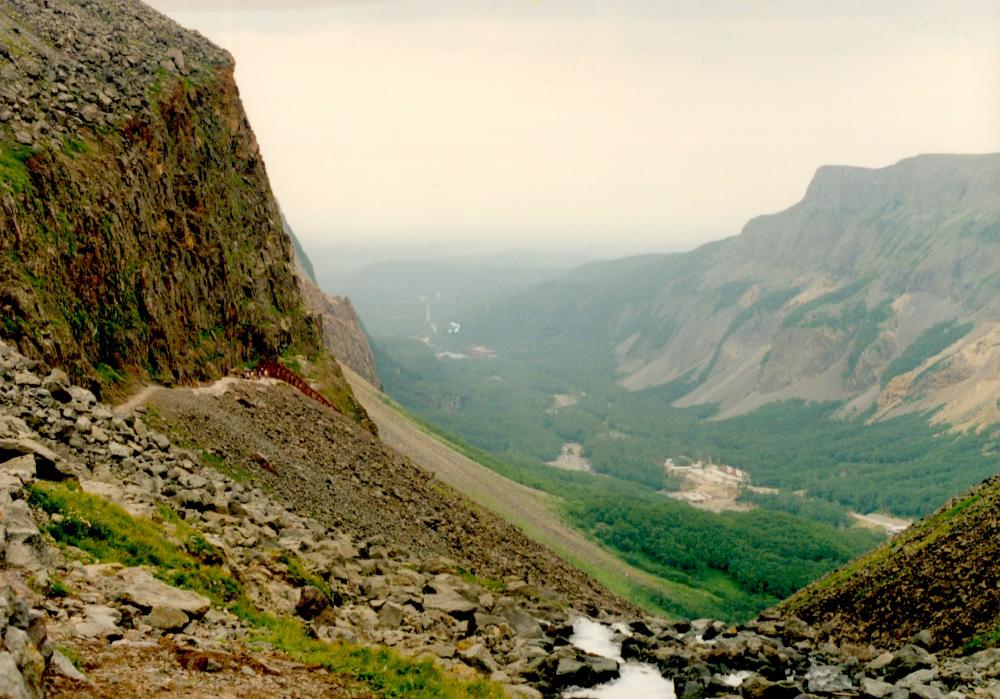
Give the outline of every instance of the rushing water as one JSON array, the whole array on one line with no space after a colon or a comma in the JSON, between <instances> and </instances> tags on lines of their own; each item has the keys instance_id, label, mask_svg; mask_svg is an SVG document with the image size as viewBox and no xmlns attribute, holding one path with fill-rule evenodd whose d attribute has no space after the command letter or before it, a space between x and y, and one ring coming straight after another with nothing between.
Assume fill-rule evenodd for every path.
<instances>
[{"instance_id":1,"label":"rushing water","mask_svg":"<svg viewBox=\"0 0 1000 699\"><path fill-rule=\"evenodd\" d=\"M571 690L562 695L567 699L575 697L584 697L596 699L675 699L673 682L662 677L655 666L629 661L622 664L619 678L605 684L583 690ZM574 632L570 639L570 643L580 650L616 660L622 663L621 652L621 644L614 639L616 631L628 636L628 630L622 625L607 626L584 618L579 618L573 621Z\"/></svg>"}]
</instances>

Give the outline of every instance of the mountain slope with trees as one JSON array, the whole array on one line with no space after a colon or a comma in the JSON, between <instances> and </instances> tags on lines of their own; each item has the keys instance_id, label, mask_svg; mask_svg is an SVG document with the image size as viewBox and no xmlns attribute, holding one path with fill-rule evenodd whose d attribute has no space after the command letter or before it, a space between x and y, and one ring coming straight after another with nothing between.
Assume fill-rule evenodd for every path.
<instances>
[{"instance_id":1,"label":"mountain slope with trees","mask_svg":"<svg viewBox=\"0 0 1000 699\"><path fill-rule=\"evenodd\" d=\"M548 350L572 352L574 343L595 343L614 364L613 378L632 391L685 379L687 388L676 399L676 405L719 404L723 415L741 414L767 403L791 399L848 401L844 413L857 415L874 407L880 417L947 405L951 423L987 424L998 421L997 330L1000 324L1000 154L982 155L921 155L881 169L832 166L819 168L802 201L783 212L751 219L740 235L679 254L646 256L591 264L459 319L469 341L509 351L544 338ZM975 401L959 400L969 390L977 393Z\"/></svg>"}]
</instances>

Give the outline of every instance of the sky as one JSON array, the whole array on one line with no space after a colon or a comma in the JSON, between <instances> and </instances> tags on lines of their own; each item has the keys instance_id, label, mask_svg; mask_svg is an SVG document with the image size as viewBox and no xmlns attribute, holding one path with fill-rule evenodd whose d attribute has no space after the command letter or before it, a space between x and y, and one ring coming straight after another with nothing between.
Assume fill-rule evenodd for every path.
<instances>
[{"instance_id":1,"label":"sky","mask_svg":"<svg viewBox=\"0 0 1000 699\"><path fill-rule=\"evenodd\" d=\"M559 0L152 0L152 5L228 49L236 59L236 78L279 202L308 251L327 256L338 250L355 260L509 249L594 251L595 255L688 249L702 242L737 233L752 216L781 210L800 199L817 167L826 163L881 167L922 152L1000 152L1000 3L995 0L828 2L737 0L710 2Z\"/></svg>"}]
</instances>

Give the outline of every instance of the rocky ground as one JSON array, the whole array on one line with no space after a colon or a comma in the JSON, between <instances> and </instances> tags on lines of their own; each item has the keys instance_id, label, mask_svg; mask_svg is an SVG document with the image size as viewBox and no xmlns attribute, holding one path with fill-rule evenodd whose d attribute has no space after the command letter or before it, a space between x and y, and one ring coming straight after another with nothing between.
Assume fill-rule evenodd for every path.
<instances>
[{"instance_id":1,"label":"rocky ground","mask_svg":"<svg viewBox=\"0 0 1000 699\"><path fill-rule=\"evenodd\" d=\"M492 579L481 572L500 560L483 555L478 578L463 570L448 543L469 534L463 526L432 527L417 497L434 488L413 464L400 460L379 476L352 472L364 453L342 454L340 467L315 468L333 506L310 517L282 479L313 489L304 455L324 461L313 440L350 421L317 413L284 388L262 388L308 428L286 451L302 450L303 467L251 485L233 453L205 458L149 427L141 409L118 415L64 377L0 344L0 526L4 582L0 602L0 693L14 697L61 696L378 696L371 685L293 658L257 636L252 617L196 591L161 566L110 562L84 550L83 533L110 547L115 533L42 496L46 493L80 493L118 504L132 516L113 515L123 521L147 522L170 541L184 541L222 581L237 581L255 611L303 624L316 639L392 648L407 656L426 656L455 676L488 676L512 696L558 696L567 686L590 687L617 679L622 661L648 663L676 682L678 697L862 696L897 699L978 696L1000 698L1000 650L990 649L961 659L931 654L932 638L924 632L893 653L869 646L822 642L828 630L771 614L738 628L710 620L667 622L622 610L578 609L558 590L547 591L532 578L541 558L520 563L525 574ZM621 622L621 661L586 653L573 646L573 621L588 614L606 623ZM375 501L399 499L413 521L385 520L383 535L365 517L364 500L347 497L350 487ZM221 401L260 401L259 386L244 386L217 398ZM266 411L256 429L266 434L277 416ZM275 471L276 454L260 454L261 469ZM412 499L392 492L413 485Z\"/></svg>"},{"instance_id":2,"label":"rocky ground","mask_svg":"<svg viewBox=\"0 0 1000 699\"><path fill-rule=\"evenodd\" d=\"M897 647L909 636L925 628L933 633L933 650L944 650L1000 640L1000 522L1000 476L994 476L942 506L938 511L916 523L860 559L801 590L782 604L786 611L818 625L839 619L834 633L838 640L853 642L869 639L889 647Z\"/></svg>"},{"instance_id":3,"label":"rocky ground","mask_svg":"<svg viewBox=\"0 0 1000 699\"><path fill-rule=\"evenodd\" d=\"M636 613L634 608L500 518L468 500L354 422L334 414L286 386L237 381L223 393L199 390L172 390L153 393L150 404L155 419L177 439L208 451L211 459L252 482L281 502L329 527L347 530L364 539L379 538L390 546L426 557L443 556L453 559L469 572L500 583L509 579L525 582L539 598L556 599L586 612Z\"/></svg>"}]
</instances>

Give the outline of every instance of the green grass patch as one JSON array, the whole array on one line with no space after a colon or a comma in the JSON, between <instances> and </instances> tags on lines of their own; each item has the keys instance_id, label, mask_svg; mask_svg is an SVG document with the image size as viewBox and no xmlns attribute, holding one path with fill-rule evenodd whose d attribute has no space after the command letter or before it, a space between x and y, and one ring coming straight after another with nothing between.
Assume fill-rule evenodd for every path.
<instances>
[{"instance_id":1,"label":"green grass patch","mask_svg":"<svg viewBox=\"0 0 1000 699\"><path fill-rule=\"evenodd\" d=\"M277 558L286 568L289 580L298 586L312 586L319 590L334 604L338 603L332 590L326 581L308 570L302 560L297 556L287 551L281 551Z\"/></svg>"},{"instance_id":2,"label":"green grass patch","mask_svg":"<svg viewBox=\"0 0 1000 699\"><path fill-rule=\"evenodd\" d=\"M505 583L494 579L481 577L461 567L456 570L459 575L466 583L479 586L494 592L502 592L507 589Z\"/></svg>"},{"instance_id":3,"label":"green grass patch","mask_svg":"<svg viewBox=\"0 0 1000 699\"><path fill-rule=\"evenodd\" d=\"M53 574L49 580L45 595L50 598L66 598L69 594L69 588L62 579L62 578L57 575Z\"/></svg>"},{"instance_id":4,"label":"green grass patch","mask_svg":"<svg viewBox=\"0 0 1000 699\"><path fill-rule=\"evenodd\" d=\"M72 664L76 669L82 672L84 671L84 667L82 657L76 649L68 646L57 646L56 650L63 654Z\"/></svg>"},{"instance_id":5,"label":"green grass patch","mask_svg":"<svg viewBox=\"0 0 1000 699\"><path fill-rule=\"evenodd\" d=\"M869 280L862 279L820 296L797 307L784 317L782 323L783 327L791 327L797 325L809 314L813 311L824 306L833 305L843 302L863 289L868 285Z\"/></svg>"},{"instance_id":6,"label":"green grass patch","mask_svg":"<svg viewBox=\"0 0 1000 699\"><path fill-rule=\"evenodd\" d=\"M416 699L455 699L464 698L501 699L504 695L499 686L482 680L467 682L448 677L430 661L419 661L408 658L386 648L364 647L340 643L331 643L311 637L303 625L296 620L261 612L245 603L230 606L229 610L258 630L253 640L265 642L306 664L321 666L336 674L348 675L364 683L380 697Z\"/></svg>"},{"instance_id":7,"label":"green grass patch","mask_svg":"<svg viewBox=\"0 0 1000 699\"><path fill-rule=\"evenodd\" d=\"M252 481L253 476L250 470L245 466L231 463L215 453L204 450L200 450L204 465L212 468L240 483L248 483Z\"/></svg>"},{"instance_id":8,"label":"green grass patch","mask_svg":"<svg viewBox=\"0 0 1000 699\"><path fill-rule=\"evenodd\" d=\"M111 386L123 383L126 377L114 368L104 363L100 363L94 368L101 382L105 386Z\"/></svg>"},{"instance_id":9,"label":"green grass patch","mask_svg":"<svg viewBox=\"0 0 1000 699\"><path fill-rule=\"evenodd\" d=\"M217 602L229 601L239 597L241 587L230 571L222 566L220 553L172 511L161 506L162 523L143 517L133 517L122 508L102 498L85 493L74 482L52 483L38 481L28 487L30 504L54 516L44 529L58 543L75 547L102 561L116 562L129 566L148 565L157 577L167 583L196 591ZM170 540L164 530L163 522L173 525L175 536Z\"/></svg>"},{"instance_id":10,"label":"green grass patch","mask_svg":"<svg viewBox=\"0 0 1000 699\"><path fill-rule=\"evenodd\" d=\"M90 153L91 149L90 145L85 141L77 137L70 135L63 135L61 149L64 155L71 157L75 157L79 155L85 155Z\"/></svg>"},{"instance_id":11,"label":"green grass patch","mask_svg":"<svg viewBox=\"0 0 1000 699\"><path fill-rule=\"evenodd\" d=\"M11 190L18 193L28 191L31 187L31 181L25 163L34 153L31 147L4 145L0 144L0 184L6 185Z\"/></svg>"},{"instance_id":12,"label":"green grass patch","mask_svg":"<svg viewBox=\"0 0 1000 699\"><path fill-rule=\"evenodd\" d=\"M482 680L467 682L447 675L431 662L412 659L385 648L371 648L314 639L307 628L296 619L261 612L250 603L239 580L225 565L221 555L201 534L165 505L158 509L159 520L129 515L124 509L104 499L83 492L76 483L37 482L29 486L29 503L54 516L45 529L58 543L79 548L102 562L117 562L128 566L145 565L164 582L205 595L219 606L224 606L255 629L253 640L265 641L299 662L323 666L330 671L357 679L381 698L450 699L468 698L501 699L504 695L498 685ZM329 586L307 571L301 560L289 553L282 556L291 577L299 584L311 584L329 592ZM59 649L79 668L79 656L71 649Z\"/></svg>"},{"instance_id":13,"label":"green grass patch","mask_svg":"<svg viewBox=\"0 0 1000 699\"><path fill-rule=\"evenodd\" d=\"M988 631L974 636L967 642L963 648L963 652L970 654L989 648L1000 646L1000 619L998 619L994 627Z\"/></svg>"},{"instance_id":14,"label":"green grass patch","mask_svg":"<svg viewBox=\"0 0 1000 699\"><path fill-rule=\"evenodd\" d=\"M362 425L368 419L354 398L350 387L334 357L324 350L315 356L310 358L285 352L280 362L312 385L316 386L316 390L334 405L339 412Z\"/></svg>"}]
</instances>

